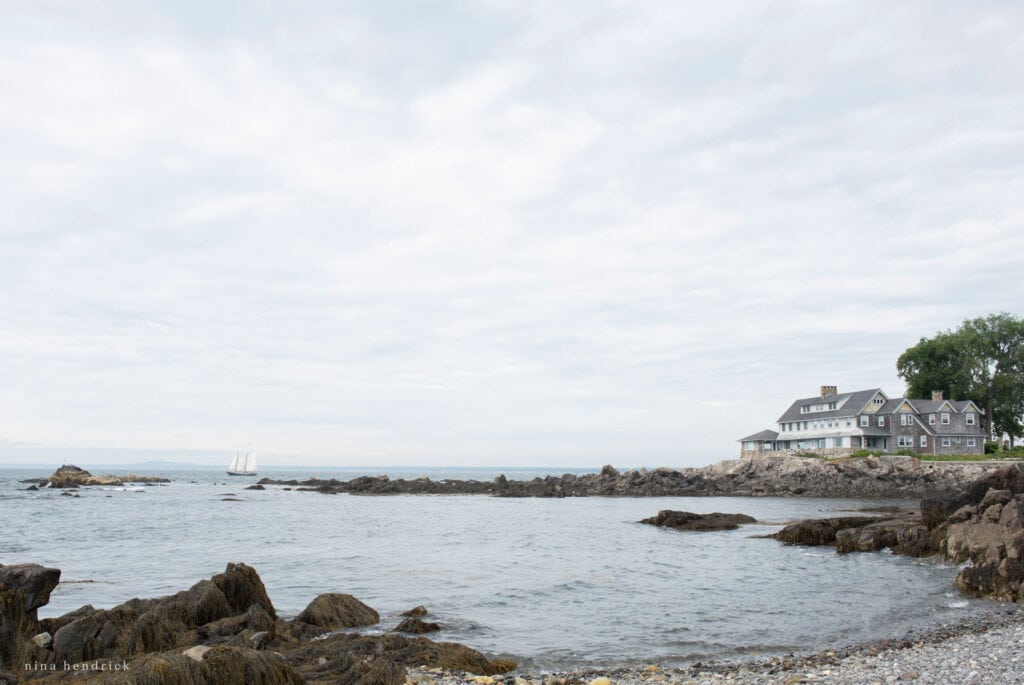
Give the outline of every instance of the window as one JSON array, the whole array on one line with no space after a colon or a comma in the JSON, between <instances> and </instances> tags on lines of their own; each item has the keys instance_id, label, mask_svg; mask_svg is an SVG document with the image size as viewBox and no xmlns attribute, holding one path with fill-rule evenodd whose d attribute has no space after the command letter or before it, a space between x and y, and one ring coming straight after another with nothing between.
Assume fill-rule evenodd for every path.
<instances>
[{"instance_id":1,"label":"window","mask_svg":"<svg viewBox=\"0 0 1024 685\"><path fill-rule=\"evenodd\" d=\"M922 447L927 447L927 436L922 434L919 438L919 446Z\"/></svg>"},{"instance_id":2,"label":"window","mask_svg":"<svg viewBox=\"0 0 1024 685\"><path fill-rule=\"evenodd\" d=\"M976 446L976 439L972 437L968 437L970 438L967 438L967 446L972 447Z\"/></svg>"},{"instance_id":3,"label":"window","mask_svg":"<svg viewBox=\"0 0 1024 685\"><path fill-rule=\"evenodd\" d=\"M906 413L900 413L900 425L902 426L913 425L910 416Z\"/></svg>"},{"instance_id":4,"label":"window","mask_svg":"<svg viewBox=\"0 0 1024 685\"><path fill-rule=\"evenodd\" d=\"M929 425L935 425L936 423L936 418L934 414L930 414L929 417Z\"/></svg>"},{"instance_id":5,"label":"window","mask_svg":"<svg viewBox=\"0 0 1024 685\"><path fill-rule=\"evenodd\" d=\"M876 405L880 405L884 404L885 400L883 398L879 397L875 397L874 399L873 397L873 404Z\"/></svg>"},{"instance_id":6,"label":"window","mask_svg":"<svg viewBox=\"0 0 1024 685\"><path fill-rule=\"evenodd\" d=\"M885 417L883 416L879 416L878 418L878 422L877 422L879 427L884 427L885 425Z\"/></svg>"},{"instance_id":7,"label":"window","mask_svg":"<svg viewBox=\"0 0 1024 685\"><path fill-rule=\"evenodd\" d=\"M833 402L829 403L829 408L830 410L834 410L837 408L837 404L836 402Z\"/></svg>"},{"instance_id":8,"label":"window","mask_svg":"<svg viewBox=\"0 0 1024 685\"><path fill-rule=\"evenodd\" d=\"M807 428L807 422L805 421L803 422L802 423L801 428L802 430L806 430Z\"/></svg>"},{"instance_id":9,"label":"window","mask_svg":"<svg viewBox=\"0 0 1024 685\"><path fill-rule=\"evenodd\" d=\"M975 414L972 412L968 412L966 415L966 425L975 425Z\"/></svg>"},{"instance_id":10,"label":"window","mask_svg":"<svg viewBox=\"0 0 1024 685\"><path fill-rule=\"evenodd\" d=\"M942 440L942 446L944 447L948 447L951 445L951 441L949 437L943 437Z\"/></svg>"},{"instance_id":11,"label":"window","mask_svg":"<svg viewBox=\"0 0 1024 685\"><path fill-rule=\"evenodd\" d=\"M944 411L941 415L941 423L944 425L949 425L950 423L950 413Z\"/></svg>"},{"instance_id":12,"label":"window","mask_svg":"<svg viewBox=\"0 0 1024 685\"><path fill-rule=\"evenodd\" d=\"M912 436L898 436L897 443L899 447L913 447L913 440Z\"/></svg>"},{"instance_id":13,"label":"window","mask_svg":"<svg viewBox=\"0 0 1024 685\"><path fill-rule=\"evenodd\" d=\"M843 447L843 438L835 438L834 441L834 447L839 448Z\"/></svg>"},{"instance_id":14,"label":"window","mask_svg":"<svg viewBox=\"0 0 1024 685\"><path fill-rule=\"evenodd\" d=\"M860 418L860 426L865 427L869 425L869 417L866 415L862 415Z\"/></svg>"}]
</instances>

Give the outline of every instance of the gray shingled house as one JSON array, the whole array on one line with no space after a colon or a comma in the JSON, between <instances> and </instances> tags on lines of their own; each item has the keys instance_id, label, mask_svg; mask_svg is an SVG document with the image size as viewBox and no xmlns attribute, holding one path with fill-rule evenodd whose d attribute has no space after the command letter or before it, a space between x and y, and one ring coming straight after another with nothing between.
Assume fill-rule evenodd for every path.
<instances>
[{"instance_id":1,"label":"gray shingled house","mask_svg":"<svg viewBox=\"0 0 1024 685\"><path fill-rule=\"evenodd\" d=\"M890 398L879 388L839 394L835 386L822 386L819 396L796 400L777 421L777 430L764 430L740 439L741 457L764 455L788 455L811 451L826 456L844 456L860 449L891 451L908 450L923 454L944 455L983 453L986 437L981 426L980 411L972 401L945 400L940 392L934 392L930 400Z\"/></svg>"}]
</instances>

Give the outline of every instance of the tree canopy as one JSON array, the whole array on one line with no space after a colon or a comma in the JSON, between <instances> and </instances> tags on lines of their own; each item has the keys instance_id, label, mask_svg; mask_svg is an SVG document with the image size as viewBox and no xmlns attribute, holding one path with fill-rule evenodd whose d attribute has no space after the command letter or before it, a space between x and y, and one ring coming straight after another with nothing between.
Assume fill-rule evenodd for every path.
<instances>
[{"instance_id":1,"label":"tree canopy","mask_svg":"<svg viewBox=\"0 0 1024 685\"><path fill-rule=\"evenodd\" d=\"M927 398L933 390L942 390L947 398L974 401L982 411L984 428L989 435L996 438L1006 435L1012 440L1024 435L1024 321L1007 313L1001 313L964 321L959 329L939 332L930 338L921 338L917 345L907 349L897 360L898 375L906 381L908 398Z\"/></svg>"}]
</instances>

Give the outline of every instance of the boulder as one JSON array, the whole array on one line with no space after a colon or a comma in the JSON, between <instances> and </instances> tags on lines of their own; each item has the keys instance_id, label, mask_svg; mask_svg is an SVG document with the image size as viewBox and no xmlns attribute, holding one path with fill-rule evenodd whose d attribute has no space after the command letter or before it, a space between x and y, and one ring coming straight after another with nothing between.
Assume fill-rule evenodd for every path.
<instances>
[{"instance_id":1,"label":"boulder","mask_svg":"<svg viewBox=\"0 0 1024 685\"><path fill-rule=\"evenodd\" d=\"M317 634L347 628L374 625L380 621L379 613L351 595L339 593L324 593L315 598L292 622L293 629L302 635Z\"/></svg>"},{"instance_id":2,"label":"boulder","mask_svg":"<svg viewBox=\"0 0 1024 685\"><path fill-rule=\"evenodd\" d=\"M426 622L419 618L415 617L409 617L401 621L393 630L397 632L412 634L422 634L439 631L443 628L440 624L432 622Z\"/></svg>"},{"instance_id":3,"label":"boulder","mask_svg":"<svg viewBox=\"0 0 1024 685\"><path fill-rule=\"evenodd\" d=\"M730 530L738 528L740 524L755 523L757 519L743 514L728 514L722 513L698 514L689 512L668 510L661 510L656 516L641 520L640 523L672 528L683 531L709 531Z\"/></svg>"},{"instance_id":4,"label":"boulder","mask_svg":"<svg viewBox=\"0 0 1024 685\"><path fill-rule=\"evenodd\" d=\"M47 604L51 593L59 582L61 570L53 568L48 568L35 564L21 564L15 565L0 566L0 586L19 591L23 594L25 604L23 610L27 612L31 612Z\"/></svg>"}]
</instances>

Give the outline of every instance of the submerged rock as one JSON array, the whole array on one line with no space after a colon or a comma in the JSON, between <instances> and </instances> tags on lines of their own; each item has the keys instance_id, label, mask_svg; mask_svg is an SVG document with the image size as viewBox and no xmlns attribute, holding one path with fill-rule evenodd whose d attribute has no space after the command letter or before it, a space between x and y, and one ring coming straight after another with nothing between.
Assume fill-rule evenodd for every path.
<instances>
[{"instance_id":1,"label":"submerged rock","mask_svg":"<svg viewBox=\"0 0 1024 685\"><path fill-rule=\"evenodd\" d=\"M669 510L661 510L656 516L641 520L640 523L672 528L683 531L708 531L731 530L738 528L740 524L756 523L756 518L743 514L731 514L721 513L699 514L690 512Z\"/></svg>"}]
</instances>

